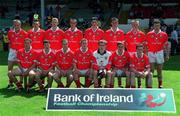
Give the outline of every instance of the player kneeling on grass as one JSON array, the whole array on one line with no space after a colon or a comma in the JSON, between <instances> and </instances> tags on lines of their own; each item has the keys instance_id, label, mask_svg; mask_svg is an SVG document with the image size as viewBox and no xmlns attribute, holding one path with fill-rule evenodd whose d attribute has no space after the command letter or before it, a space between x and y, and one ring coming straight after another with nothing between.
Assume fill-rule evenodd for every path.
<instances>
[{"instance_id":1,"label":"player kneeling on grass","mask_svg":"<svg viewBox=\"0 0 180 116\"><path fill-rule=\"evenodd\" d=\"M125 47L123 42L118 42L117 45L118 48L112 55L111 61L112 65L112 75L111 82L110 86L113 87L114 85L114 77L117 77L118 79L118 86L122 88L123 87L121 81L121 77L126 76L126 88L129 88L130 86L130 72L128 71L130 58L129 53L125 51Z\"/></svg>"},{"instance_id":2,"label":"player kneeling on grass","mask_svg":"<svg viewBox=\"0 0 180 116\"><path fill-rule=\"evenodd\" d=\"M99 40L98 45L98 50L94 51L93 54L93 71L94 83L94 87L96 88L101 87L101 80L104 76L105 78L105 87L110 87L110 79L109 79L111 75L111 61L110 63L111 59L110 61L111 56L111 52L107 51L106 49L107 41L103 40Z\"/></svg>"},{"instance_id":3,"label":"player kneeling on grass","mask_svg":"<svg viewBox=\"0 0 180 116\"><path fill-rule=\"evenodd\" d=\"M64 87L63 83L61 82L61 78L63 77L67 77L67 83L66 87L70 87L70 86L73 81L73 76L72 72L73 66L73 60L74 54L70 49L68 46L68 41L67 39L63 39L62 42L62 49L56 53L56 63L57 61L56 65L57 69L53 75L53 78L58 85L59 89L60 87Z\"/></svg>"},{"instance_id":4,"label":"player kneeling on grass","mask_svg":"<svg viewBox=\"0 0 180 116\"><path fill-rule=\"evenodd\" d=\"M91 85L92 77L92 53L88 48L88 40L86 39L82 39L80 43L81 45L80 49L79 49L75 52L74 63L74 80L77 86L77 88L80 88L81 87L80 82L79 76L80 78L80 76L84 76L85 78L85 87L89 87Z\"/></svg>"},{"instance_id":5,"label":"player kneeling on grass","mask_svg":"<svg viewBox=\"0 0 180 116\"><path fill-rule=\"evenodd\" d=\"M49 89L52 85L53 80L52 76L54 72L54 68L55 56L54 52L53 52L51 48L50 50L50 44L48 40L44 40L43 42L44 48L39 54L38 52L39 56L38 54L37 65L37 71L36 69L34 74L33 76L33 72L31 76L32 78L35 77L35 80L38 84L40 89L39 92L43 92L44 90L44 86L42 82L41 77L47 77L45 76L49 77L47 79L48 83L48 87Z\"/></svg>"},{"instance_id":6,"label":"player kneeling on grass","mask_svg":"<svg viewBox=\"0 0 180 116\"><path fill-rule=\"evenodd\" d=\"M130 67L132 72L131 73L131 88L135 88L135 77L144 79L145 78L146 80L145 85L146 83L146 88L152 88L152 73L150 71L150 65L149 61L148 56L143 53L144 49L143 50L143 46L142 44L138 44L136 47L136 51L137 51L131 58L131 62Z\"/></svg>"},{"instance_id":7,"label":"player kneeling on grass","mask_svg":"<svg viewBox=\"0 0 180 116\"><path fill-rule=\"evenodd\" d=\"M32 49L31 44L31 40L28 38L27 37L24 41L24 48L19 50L17 53L18 64L18 68L13 69L13 70L8 73L9 78L14 82L17 86L18 91L21 91L23 88L21 83L19 82L18 81L16 77L16 76L20 76L27 77L33 68L35 68L36 54L36 52Z\"/></svg>"}]
</instances>

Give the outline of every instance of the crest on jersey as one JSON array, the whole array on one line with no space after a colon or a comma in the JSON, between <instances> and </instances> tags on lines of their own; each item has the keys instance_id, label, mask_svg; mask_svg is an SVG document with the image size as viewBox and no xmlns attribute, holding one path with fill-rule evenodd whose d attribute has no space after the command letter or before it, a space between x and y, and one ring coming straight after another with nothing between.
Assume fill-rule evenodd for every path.
<instances>
[{"instance_id":1,"label":"crest on jersey","mask_svg":"<svg viewBox=\"0 0 180 116\"><path fill-rule=\"evenodd\" d=\"M32 35L34 34L30 34L30 37L34 36Z\"/></svg>"},{"instance_id":2,"label":"crest on jersey","mask_svg":"<svg viewBox=\"0 0 180 116\"><path fill-rule=\"evenodd\" d=\"M74 32L74 36L77 36L79 34L75 33Z\"/></svg>"},{"instance_id":3,"label":"crest on jersey","mask_svg":"<svg viewBox=\"0 0 180 116\"><path fill-rule=\"evenodd\" d=\"M90 35L92 35L91 31L89 34Z\"/></svg>"},{"instance_id":4,"label":"crest on jersey","mask_svg":"<svg viewBox=\"0 0 180 116\"><path fill-rule=\"evenodd\" d=\"M96 35L98 36L99 34L97 31Z\"/></svg>"},{"instance_id":5,"label":"crest on jersey","mask_svg":"<svg viewBox=\"0 0 180 116\"><path fill-rule=\"evenodd\" d=\"M151 38L154 38L154 35L151 35Z\"/></svg>"},{"instance_id":6,"label":"crest on jersey","mask_svg":"<svg viewBox=\"0 0 180 116\"><path fill-rule=\"evenodd\" d=\"M40 33L38 33L38 36L40 36Z\"/></svg>"},{"instance_id":7,"label":"crest on jersey","mask_svg":"<svg viewBox=\"0 0 180 116\"><path fill-rule=\"evenodd\" d=\"M144 62L144 59L142 59L141 62Z\"/></svg>"},{"instance_id":8,"label":"crest on jersey","mask_svg":"<svg viewBox=\"0 0 180 116\"><path fill-rule=\"evenodd\" d=\"M119 33L116 34L119 36L121 36L121 34Z\"/></svg>"},{"instance_id":9,"label":"crest on jersey","mask_svg":"<svg viewBox=\"0 0 180 116\"><path fill-rule=\"evenodd\" d=\"M119 58L115 57L113 58L116 60Z\"/></svg>"},{"instance_id":10,"label":"crest on jersey","mask_svg":"<svg viewBox=\"0 0 180 116\"><path fill-rule=\"evenodd\" d=\"M105 57L105 60L109 59L107 58L109 57Z\"/></svg>"},{"instance_id":11,"label":"crest on jersey","mask_svg":"<svg viewBox=\"0 0 180 116\"><path fill-rule=\"evenodd\" d=\"M111 36L114 34L110 33L110 37Z\"/></svg>"},{"instance_id":12,"label":"crest on jersey","mask_svg":"<svg viewBox=\"0 0 180 116\"><path fill-rule=\"evenodd\" d=\"M142 35L138 34L138 38L142 37L140 36Z\"/></svg>"}]
</instances>

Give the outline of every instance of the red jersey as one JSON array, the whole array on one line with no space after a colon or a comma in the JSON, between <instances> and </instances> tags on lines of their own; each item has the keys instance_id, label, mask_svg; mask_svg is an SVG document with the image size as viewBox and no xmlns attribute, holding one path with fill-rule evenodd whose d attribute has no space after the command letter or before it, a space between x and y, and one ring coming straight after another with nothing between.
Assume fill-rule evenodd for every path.
<instances>
[{"instance_id":1,"label":"red jersey","mask_svg":"<svg viewBox=\"0 0 180 116\"><path fill-rule=\"evenodd\" d=\"M74 58L74 62L76 65L77 69L82 70L90 69L92 61L92 52L89 50L85 51L87 52L82 52L82 50L80 49L76 51L75 54Z\"/></svg>"},{"instance_id":2,"label":"red jersey","mask_svg":"<svg viewBox=\"0 0 180 116\"><path fill-rule=\"evenodd\" d=\"M104 31L99 28L98 27L96 31L92 31L94 30L91 28L89 28L85 30L85 36L84 34L85 37L88 41L88 48L92 51L94 51L98 49L98 41L104 38Z\"/></svg>"},{"instance_id":3,"label":"red jersey","mask_svg":"<svg viewBox=\"0 0 180 116\"><path fill-rule=\"evenodd\" d=\"M50 47L55 50L59 50L63 47L62 46L61 42L64 37L64 31L58 28L54 31L53 32L52 28L48 29L45 33L45 39L50 41Z\"/></svg>"},{"instance_id":4,"label":"red jersey","mask_svg":"<svg viewBox=\"0 0 180 116\"><path fill-rule=\"evenodd\" d=\"M26 52L25 51L24 47L23 49L18 50L17 54L17 58L19 63L22 67L23 68L30 68L35 62L37 58L37 56L36 52L32 49L30 51Z\"/></svg>"},{"instance_id":5,"label":"red jersey","mask_svg":"<svg viewBox=\"0 0 180 116\"><path fill-rule=\"evenodd\" d=\"M64 53L62 49L56 53L56 55L57 65L61 68L59 69L65 70L69 70L71 67L72 69L73 63L74 54L69 48L67 52L68 53Z\"/></svg>"},{"instance_id":6,"label":"red jersey","mask_svg":"<svg viewBox=\"0 0 180 116\"><path fill-rule=\"evenodd\" d=\"M24 47L24 41L28 36L27 32L22 29L19 29L21 30L17 33L16 34L15 30L11 29L8 33L8 37L10 45L10 48L17 50L23 49Z\"/></svg>"},{"instance_id":7,"label":"red jersey","mask_svg":"<svg viewBox=\"0 0 180 116\"><path fill-rule=\"evenodd\" d=\"M125 37L126 39L126 44L125 42L128 53L129 52L136 52L136 46L139 44L145 44L145 34L141 31L136 32L138 33L133 33L132 29L131 31L128 32Z\"/></svg>"},{"instance_id":8,"label":"red jersey","mask_svg":"<svg viewBox=\"0 0 180 116\"><path fill-rule=\"evenodd\" d=\"M146 68L150 68L150 66L149 59L147 55L143 54L144 55L140 58L137 57L137 54L134 54L131 58L131 62L130 67L136 69L136 70L141 72L145 70Z\"/></svg>"},{"instance_id":9,"label":"red jersey","mask_svg":"<svg viewBox=\"0 0 180 116\"><path fill-rule=\"evenodd\" d=\"M43 42L45 34L45 31L39 28L35 33L34 29L29 30L28 33L29 38L32 40L31 46L33 47L31 48L38 50L39 49L43 49Z\"/></svg>"},{"instance_id":10,"label":"red jersey","mask_svg":"<svg viewBox=\"0 0 180 116\"><path fill-rule=\"evenodd\" d=\"M55 55L53 51L51 49L47 55L43 49L40 53L38 53L39 58L38 59L38 67L40 67L44 70L47 70L54 66L55 62Z\"/></svg>"},{"instance_id":11,"label":"red jersey","mask_svg":"<svg viewBox=\"0 0 180 116\"><path fill-rule=\"evenodd\" d=\"M105 38L108 43L107 44L107 50L111 51L115 51L117 48L117 41L125 41L124 36L124 32L120 29L118 27L116 32L115 33L112 29L112 28L108 30L105 32Z\"/></svg>"},{"instance_id":12,"label":"red jersey","mask_svg":"<svg viewBox=\"0 0 180 116\"><path fill-rule=\"evenodd\" d=\"M76 51L80 46L80 42L83 37L83 35L82 31L76 28L74 31L71 31L70 27L69 29L65 31L65 38L68 40L69 46L72 51Z\"/></svg>"},{"instance_id":13,"label":"red jersey","mask_svg":"<svg viewBox=\"0 0 180 116\"><path fill-rule=\"evenodd\" d=\"M152 52L156 52L160 51L164 49L164 45L166 44L168 40L168 36L165 32L161 31L160 32L156 34L154 31L149 31L151 32L147 33L146 42L147 40L148 51Z\"/></svg>"},{"instance_id":14,"label":"red jersey","mask_svg":"<svg viewBox=\"0 0 180 116\"><path fill-rule=\"evenodd\" d=\"M114 52L112 55L111 62L113 67L120 69L122 69L128 66L130 61L130 57L128 52L124 51L121 56L120 54L119 56L118 51Z\"/></svg>"}]
</instances>

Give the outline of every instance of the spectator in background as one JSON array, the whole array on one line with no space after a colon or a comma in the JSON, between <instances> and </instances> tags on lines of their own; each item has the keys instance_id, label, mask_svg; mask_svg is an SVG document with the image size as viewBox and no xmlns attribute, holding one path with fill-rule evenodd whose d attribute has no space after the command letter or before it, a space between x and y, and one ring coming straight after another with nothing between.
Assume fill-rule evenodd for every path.
<instances>
[{"instance_id":1,"label":"spectator in background","mask_svg":"<svg viewBox=\"0 0 180 116\"><path fill-rule=\"evenodd\" d=\"M176 51L178 43L179 43L178 40L178 35L176 27L172 32L171 35L171 55L175 55L177 51Z\"/></svg>"}]
</instances>

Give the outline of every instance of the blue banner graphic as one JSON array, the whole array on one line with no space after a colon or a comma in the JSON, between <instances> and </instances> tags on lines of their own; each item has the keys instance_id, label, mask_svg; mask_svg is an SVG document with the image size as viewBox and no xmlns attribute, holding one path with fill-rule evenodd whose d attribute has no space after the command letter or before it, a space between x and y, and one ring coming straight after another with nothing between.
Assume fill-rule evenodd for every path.
<instances>
[{"instance_id":1,"label":"blue banner graphic","mask_svg":"<svg viewBox=\"0 0 180 116\"><path fill-rule=\"evenodd\" d=\"M46 108L47 111L58 111L56 110L62 111L66 110L71 111L79 110L84 111L92 110L105 111L139 111L164 112L176 112L175 102L174 99L173 90L171 89L121 89L117 88L111 89L101 88L97 89L91 88L76 89L66 88L50 88L48 91L47 103Z\"/></svg>"}]
</instances>

